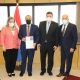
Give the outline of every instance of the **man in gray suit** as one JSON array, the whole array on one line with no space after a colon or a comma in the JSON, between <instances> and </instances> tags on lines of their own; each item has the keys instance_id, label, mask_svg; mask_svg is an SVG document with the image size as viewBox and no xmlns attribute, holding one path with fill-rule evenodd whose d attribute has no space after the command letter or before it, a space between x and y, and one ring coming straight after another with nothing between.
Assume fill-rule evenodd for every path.
<instances>
[{"instance_id":1,"label":"man in gray suit","mask_svg":"<svg viewBox=\"0 0 80 80\"><path fill-rule=\"evenodd\" d=\"M68 15L64 14L62 17L62 21L63 23L60 27L60 31L59 36L60 34L60 38L59 41L60 39L59 44L61 47L61 61L60 72L57 76L57 77L66 76L66 77L69 76L71 68L73 55L76 48L77 40L77 30L76 25L69 22L69 18ZM65 63L66 65L66 71L65 68Z\"/></svg>"}]
</instances>

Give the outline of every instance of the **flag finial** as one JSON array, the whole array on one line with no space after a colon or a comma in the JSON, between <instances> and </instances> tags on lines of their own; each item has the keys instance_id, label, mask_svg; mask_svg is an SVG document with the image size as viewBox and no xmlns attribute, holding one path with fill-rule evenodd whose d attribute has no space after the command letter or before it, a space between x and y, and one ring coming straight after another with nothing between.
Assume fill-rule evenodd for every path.
<instances>
[{"instance_id":1,"label":"flag finial","mask_svg":"<svg viewBox=\"0 0 80 80\"><path fill-rule=\"evenodd\" d=\"M20 0L16 0L16 3L20 2L18 1Z\"/></svg>"}]
</instances>

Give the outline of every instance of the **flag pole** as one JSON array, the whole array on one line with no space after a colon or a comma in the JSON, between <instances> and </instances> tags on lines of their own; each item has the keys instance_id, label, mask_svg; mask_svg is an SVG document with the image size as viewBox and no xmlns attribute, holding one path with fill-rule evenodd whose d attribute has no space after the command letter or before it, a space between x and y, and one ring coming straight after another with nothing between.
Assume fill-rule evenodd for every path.
<instances>
[{"instance_id":1,"label":"flag pole","mask_svg":"<svg viewBox=\"0 0 80 80\"><path fill-rule=\"evenodd\" d=\"M16 0L16 5L19 5L19 0Z\"/></svg>"},{"instance_id":2,"label":"flag pole","mask_svg":"<svg viewBox=\"0 0 80 80\"><path fill-rule=\"evenodd\" d=\"M16 61L15 71L16 70L20 70L21 62L22 61ZM19 4L19 0L16 0L16 8Z\"/></svg>"},{"instance_id":3,"label":"flag pole","mask_svg":"<svg viewBox=\"0 0 80 80\"><path fill-rule=\"evenodd\" d=\"M19 3L19 0L16 0L16 3Z\"/></svg>"}]
</instances>

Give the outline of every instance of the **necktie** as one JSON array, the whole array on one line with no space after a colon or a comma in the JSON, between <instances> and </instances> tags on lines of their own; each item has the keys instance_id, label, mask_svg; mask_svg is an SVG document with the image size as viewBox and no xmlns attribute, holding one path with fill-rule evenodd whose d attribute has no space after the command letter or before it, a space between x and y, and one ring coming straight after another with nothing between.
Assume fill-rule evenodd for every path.
<instances>
[{"instance_id":1,"label":"necktie","mask_svg":"<svg viewBox=\"0 0 80 80\"><path fill-rule=\"evenodd\" d=\"M27 29L27 36L30 36L30 26L28 26Z\"/></svg>"},{"instance_id":2,"label":"necktie","mask_svg":"<svg viewBox=\"0 0 80 80\"><path fill-rule=\"evenodd\" d=\"M64 27L62 31L62 35L64 36L65 32L65 24Z\"/></svg>"},{"instance_id":3,"label":"necktie","mask_svg":"<svg viewBox=\"0 0 80 80\"><path fill-rule=\"evenodd\" d=\"M49 29L50 23L50 22L48 22L46 28L46 32L47 34Z\"/></svg>"}]
</instances>

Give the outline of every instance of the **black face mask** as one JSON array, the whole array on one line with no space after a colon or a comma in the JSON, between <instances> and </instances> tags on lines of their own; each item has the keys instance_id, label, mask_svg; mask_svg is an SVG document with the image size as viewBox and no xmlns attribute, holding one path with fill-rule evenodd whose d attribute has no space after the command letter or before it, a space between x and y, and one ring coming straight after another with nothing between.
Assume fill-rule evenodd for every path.
<instances>
[{"instance_id":1,"label":"black face mask","mask_svg":"<svg viewBox=\"0 0 80 80\"><path fill-rule=\"evenodd\" d=\"M31 24L31 20L26 20L27 25L28 24Z\"/></svg>"}]
</instances>

